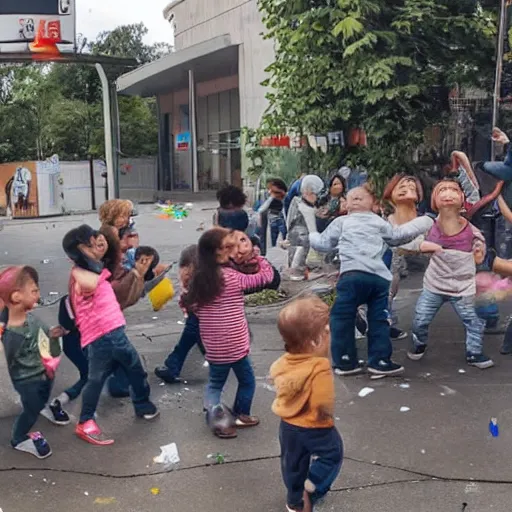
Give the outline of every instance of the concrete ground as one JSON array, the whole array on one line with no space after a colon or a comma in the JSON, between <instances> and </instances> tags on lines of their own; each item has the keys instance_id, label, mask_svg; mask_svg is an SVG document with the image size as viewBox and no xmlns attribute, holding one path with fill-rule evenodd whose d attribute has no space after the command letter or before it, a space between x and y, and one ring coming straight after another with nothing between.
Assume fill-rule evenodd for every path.
<instances>
[{"instance_id":1,"label":"concrete ground","mask_svg":"<svg viewBox=\"0 0 512 512\"><path fill-rule=\"evenodd\" d=\"M269 367L283 352L276 326L277 309L247 311L254 336L252 354L258 386L253 411L263 420L258 428L241 432L236 440L219 440L209 433L202 414L202 392L208 375L199 352L193 351L182 373L186 383L172 386L162 385L152 372L174 346L181 331L182 315L175 302L156 314L145 300L127 312L128 333L148 366L153 398L161 409L161 417L152 424L135 419L129 400L116 400L103 396L98 413L100 424L117 441L112 447L96 448L75 438L72 426L56 427L41 418L37 426L51 442L54 454L44 462L12 450L9 445L10 428L19 405L8 376L4 358L0 356L0 511L5 512L57 512L83 509L134 512L193 512L205 510L283 511L285 495L279 469L278 420L269 409L274 395L266 380ZM370 381L366 375L337 381L336 422L345 442L345 461L342 473L319 511L366 512L475 512L512 510L512 478L508 473L512 456L511 358L498 355L502 336L486 337L486 351L496 360L496 368L484 371L465 366L463 329L453 312L447 306L434 321L431 331L431 347L423 362L406 361L407 340L395 343L395 359L407 365L404 378ZM36 266L41 274L42 295L66 291L69 266L59 244L66 231L84 221L97 225L92 215L20 223L6 222L0 236L0 264L24 263ZM143 243L157 247L166 261L176 261L182 248L197 239L200 222L210 223L212 203L196 204L191 217L182 223L160 220L146 206L137 221ZM402 326L410 327L413 307L421 286L421 276L413 276L405 282L397 302ZM181 463L168 468L152 462L162 446L176 442ZM76 372L68 361L64 360L54 386L57 394L76 379ZM49 323L55 323L56 307L43 307L36 313ZM492 439L487 428L491 417L499 418L500 436ZM236 381L230 377L226 401L232 399ZM374 389L365 399L357 395L364 386ZM272 260L282 259L283 255L277 248L270 254ZM224 454L225 464L214 464L216 453ZM80 407L78 402L69 409L76 419ZM512 308L504 305L504 314Z\"/></svg>"}]
</instances>

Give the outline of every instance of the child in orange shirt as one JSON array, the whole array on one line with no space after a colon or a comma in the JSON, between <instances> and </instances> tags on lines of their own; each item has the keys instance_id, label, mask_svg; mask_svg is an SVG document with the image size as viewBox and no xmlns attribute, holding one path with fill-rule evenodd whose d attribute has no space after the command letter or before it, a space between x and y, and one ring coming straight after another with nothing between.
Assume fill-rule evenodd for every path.
<instances>
[{"instance_id":1,"label":"child in orange shirt","mask_svg":"<svg viewBox=\"0 0 512 512\"><path fill-rule=\"evenodd\" d=\"M315 503L326 495L341 469L343 458L343 442L334 424L334 379L329 357L330 335L328 306L317 297L307 297L293 301L279 313L278 327L285 344L286 354L273 364L270 371L277 393L271 410L282 419L280 427L281 466L284 482L288 490L287 512L311 512Z\"/></svg>"}]
</instances>

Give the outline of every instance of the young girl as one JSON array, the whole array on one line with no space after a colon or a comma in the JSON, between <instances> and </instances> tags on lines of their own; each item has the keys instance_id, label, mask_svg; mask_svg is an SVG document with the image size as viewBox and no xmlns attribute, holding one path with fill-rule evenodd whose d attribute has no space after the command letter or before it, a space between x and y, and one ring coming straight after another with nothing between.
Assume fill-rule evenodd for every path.
<instances>
[{"instance_id":1,"label":"young girl","mask_svg":"<svg viewBox=\"0 0 512 512\"><path fill-rule=\"evenodd\" d=\"M64 238L63 247L67 255L77 264L72 269L70 281L70 302L78 329L82 348L88 347L89 369L89 377L83 392L82 410L76 432L79 437L93 444L112 444L114 440L102 440L101 430L94 420L94 416L101 392L105 381L117 366L121 366L125 371L132 389L132 399L136 415L147 420L155 418L159 411L149 399L150 391L146 373L137 352L127 337L125 331L125 319L109 279L111 274L103 265L102 261L108 248L105 237L88 226L84 225L70 231Z\"/></svg>"},{"instance_id":2,"label":"young girl","mask_svg":"<svg viewBox=\"0 0 512 512\"><path fill-rule=\"evenodd\" d=\"M469 365L482 369L489 368L494 365L493 361L483 353L483 338L485 321L478 317L475 310L474 301L476 290L476 264L481 264L485 256L485 242L481 232L460 215L461 209L464 203L464 194L460 185L456 180L447 178L439 182L435 187L432 194L432 210L440 214L420 247L422 252L432 252L433 254L424 276L423 290L418 300L413 324L412 347L408 354L409 360L422 360L427 347L429 326L443 304L449 302L463 322L466 330L466 360Z\"/></svg>"},{"instance_id":3,"label":"young girl","mask_svg":"<svg viewBox=\"0 0 512 512\"><path fill-rule=\"evenodd\" d=\"M220 404L223 389L232 368L239 382L233 410L237 427L250 427L258 425L260 420L250 415L255 389L255 378L249 357L250 347L250 335L244 307L244 290L256 288L271 282L274 277L274 270L264 258L259 257L259 271L255 274L246 275L226 266L230 259L234 244L231 232L221 228L215 228L203 234L198 243L198 257L197 268L191 280L188 293L183 297L184 306L198 316L201 338L206 350L206 358L209 363L209 380L206 392L206 406L210 409ZM217 427L214 432L218 437L233 438L237 435L234 427Z\"/></svg>"}]
</instances>

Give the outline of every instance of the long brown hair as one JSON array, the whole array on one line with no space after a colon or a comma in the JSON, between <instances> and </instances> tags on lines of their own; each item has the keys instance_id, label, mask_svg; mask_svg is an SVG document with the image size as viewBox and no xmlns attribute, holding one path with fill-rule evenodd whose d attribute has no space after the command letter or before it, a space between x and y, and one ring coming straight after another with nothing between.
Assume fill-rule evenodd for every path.
<instances>
[{"instance_id":1,"label":"long brown hair","mask_svg":"<svg viewBox=\"0 0 512 512\"><path fill-rule=\"evenodd\" d=\"M191 279L188 292L183 298L183 303L187 308L200 307L211 303L222 293L224 285L224 281L220 265L217 262L217 251L222 248L223 240L230 234L229 230L222 228L214 228L205 232L198 241L197 250L197 266Z\"/></svg>"},{"instance_id":2,"label":"long brown hair","mask_svg":"<svg viewBox=\"0 0 512 512\"><path fill-rule=\"evenodd\" d=\"M116 230L112 227L108 225L102 225L99 232L104 236L108 244L108 248L102 260L106 269L109 270L113 277L119 272L122 258L122 254L119 237Z\"/></svg>"}]
</instances>

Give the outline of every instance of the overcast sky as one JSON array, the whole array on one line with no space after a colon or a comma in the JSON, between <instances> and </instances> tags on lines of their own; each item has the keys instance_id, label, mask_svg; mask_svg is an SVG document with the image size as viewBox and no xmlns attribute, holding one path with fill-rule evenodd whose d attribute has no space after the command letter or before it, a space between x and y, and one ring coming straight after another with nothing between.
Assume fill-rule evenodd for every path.
<instances>
[{"instance_id":1,"label":"overcast sky","mask_svg":"<svg viewBox=\"0 0 512 512\"><path fill-rule=\"evenodd\" d=\"M77 10L77 33L83 33L89 40L93 40L99 32L113 29L120 25L143 22L149 30L146 43L164 42L171 43L171 35L170 26L165 20L162 13L169 0L76 0Z\"/></svg>"}]
</instances>

